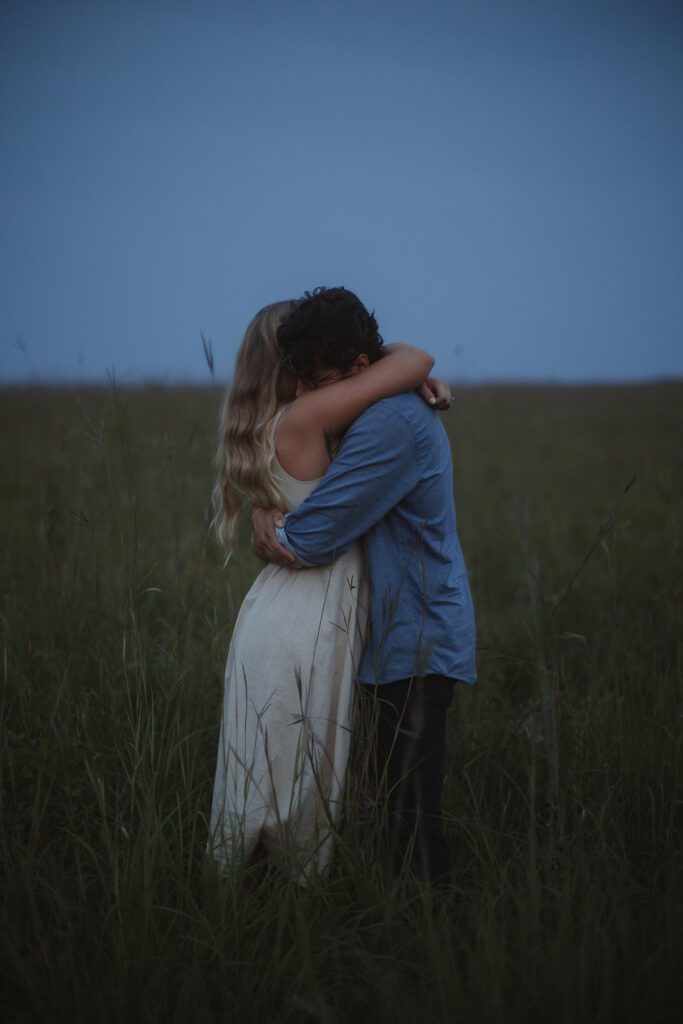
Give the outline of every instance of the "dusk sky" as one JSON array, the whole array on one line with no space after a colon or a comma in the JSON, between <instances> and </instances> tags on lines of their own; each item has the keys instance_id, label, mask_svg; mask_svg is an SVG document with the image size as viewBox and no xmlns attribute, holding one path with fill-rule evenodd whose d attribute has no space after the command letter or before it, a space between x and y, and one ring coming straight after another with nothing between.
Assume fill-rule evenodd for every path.
<instances>
[{"instance_id":1,"label":"dusk sky","mask_svg":"<svg viewBox=\"0 0 683 1024\"><path fill-rule=\"evenodd\" d=\"M208 380L199 331L213 342L218 376L228 377L246 323L260 307L322 284L351 287L376 313L384 339L421 343L436 355L438 371L457 380L627 380L683 374L683 3L658 0L611 2L493 0L212 2L4 0L0 6L0 332L0 380L105 380L112 367L121 380Z\"/></svg>"}]
</instances>

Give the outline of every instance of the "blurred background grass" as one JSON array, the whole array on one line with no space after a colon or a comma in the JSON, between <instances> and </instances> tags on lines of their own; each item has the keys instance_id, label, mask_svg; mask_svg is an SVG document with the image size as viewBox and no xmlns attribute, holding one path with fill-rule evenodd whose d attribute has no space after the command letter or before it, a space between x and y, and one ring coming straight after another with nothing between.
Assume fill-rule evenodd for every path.
<instances>
[{"instance_id":1,"label":"blurred background grass","mask_svg":"<svg viewBox=\"0 0 683 1024\"><path fill-rule=\"evenodd\" d=\"M683 384L635 387L475 387L460 389L444 421L453 445L458 521L477 610L480 678L475 688L459 688L450 717L445 804L455 875L453 889L437 903L419 889L388 890L372 859L366 823L349 814L342 827L333 877L302 896L274 873L248 886L227 880L206 906L199 886L221 709L223 667L236 611L259 567L243 535L228 565L209 532L213 453L220 391L212 388L4 389L2 396L3 667L1 772L2 1004L8 1019L59 1020L345 1021L450 1020L512 1021L678 1020L683 1007L679 976L683 953L681 654L683 463Z\"/></svg>"}]
</instances>

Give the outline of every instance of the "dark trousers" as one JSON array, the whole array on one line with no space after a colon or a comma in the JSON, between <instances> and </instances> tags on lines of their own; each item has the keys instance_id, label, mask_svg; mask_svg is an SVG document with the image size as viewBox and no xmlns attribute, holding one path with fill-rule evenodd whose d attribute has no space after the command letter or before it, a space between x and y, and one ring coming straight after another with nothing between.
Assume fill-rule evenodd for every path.
<instances>
[{"instance_id":1,"label":"dark trousers","mask_svg":"<svg viewBox=\"0 0 683 1024\"><path fill-rule=\"evenodd\" d=\"M425 881L442 885L450 879L450 865L441 816L441 799L443 786L447 711L452 701L455 681L439 675L428 675L423 677L414 677L376 686L361 685L362 701L371 756L370 776L372 785L378 786L385 806L390 864L393 874L397 876L406 865Z\"/></svg>"}]
</instances>

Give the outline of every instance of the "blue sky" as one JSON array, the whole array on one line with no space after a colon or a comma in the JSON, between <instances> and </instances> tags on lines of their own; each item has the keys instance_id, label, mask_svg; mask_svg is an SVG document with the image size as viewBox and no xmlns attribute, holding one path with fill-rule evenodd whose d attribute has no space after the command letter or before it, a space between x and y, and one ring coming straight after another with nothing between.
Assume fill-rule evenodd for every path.
<instances>
[{"instance_id":1,"label":"blue sky","mask_svg":"<svg viewBox=\"0 0 683 1024\"><path fill-rule=\"evenodd\" d=\"M490 0L221 2L4 1L0 8L0 379L102 379L113 366L121 379L207 380L199 331L214 344L217 374L228 377L244 327L257 308L321 284L348 286L375 310L385 339L415 341L434 352L440 372L460 380L621 380L683 375L683 10L679 2L525 2Z\"/></svg>"}]
</instances>

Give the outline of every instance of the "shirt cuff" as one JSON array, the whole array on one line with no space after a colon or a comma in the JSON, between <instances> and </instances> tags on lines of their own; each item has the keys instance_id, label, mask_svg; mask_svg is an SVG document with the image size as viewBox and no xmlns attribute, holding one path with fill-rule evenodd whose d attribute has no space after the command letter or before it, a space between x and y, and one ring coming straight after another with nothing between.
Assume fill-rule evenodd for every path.
<instances>
[{"instance_id":1,"label":"shirt cuff","mask_svg":"<svg viewBox=\"0 0 683 1024\"><path fill-rule=\"evenodd\" d=\"M278 540L289 552L293 554L296 560L296 567L313 567L313 563L307 562L300 558L294 550L288 540L285 527L275 526L275 533Z\"/></svg>"}]
</instances>

